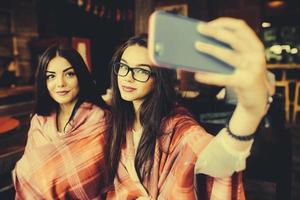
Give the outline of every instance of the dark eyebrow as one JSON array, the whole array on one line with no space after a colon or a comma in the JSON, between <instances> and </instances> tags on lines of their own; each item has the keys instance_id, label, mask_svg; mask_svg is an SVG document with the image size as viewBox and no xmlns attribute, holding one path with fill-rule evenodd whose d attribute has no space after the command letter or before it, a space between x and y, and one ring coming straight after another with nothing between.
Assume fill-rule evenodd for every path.
<instances>
[{"instance_id":1,"label":"dark eyebrow","mask_svg":"<svg viewBox=\"0 0 300 200\"><path fill-rule=\"evenodd\" d=\"M147 64L139 64L136 66L145 67L149 67L151 70L151 66Z\"/></svg>"},{"instance_id":2,"label":"dark eyebrow","mask_svg":"<svg viewBox=\"0 0 300 200\"><path fill-rule=\"evenodd\" d=\"M62 71L65 72L73 68L74 67L70 67L64 70ZM55 74L55 72L51 71L46 71L46 73L51 73Z\"/></svg>"},{"instance_id":3,"label":"dark eyebrow","mask_svg":"<svg viewBox=\"0 0 300 200\"><path fill-rule=\"evenodd\" d=\"M74 68L72 67L68 67L70 68L66 68L66 69L62 71L65 72L69 70Z\"/></svg>"},{"instance_id":4,"label":"dark eyebrow","mask_svg":"<svg viewBox=\"0 0 300 200\"><path fill-rule=\"evenodd\" d=\"M138 64L137 66L141 67L145 66L143 67L147 67L151 68L151 66L147 64ZM124 63L128 64L126 60L125 59L121 59L121 61L126 62Z\"/></svg>"},{"instance_id":5,"label":"dark eyebrow","mask_svg":"<svg viewBox=\"0 0 300 200\"><path fill-rule=\"evenodd\" d=\"M125 62L126 63L128 62L124 59L121 59L121 61Z\"/></svg>"}]
</instances>

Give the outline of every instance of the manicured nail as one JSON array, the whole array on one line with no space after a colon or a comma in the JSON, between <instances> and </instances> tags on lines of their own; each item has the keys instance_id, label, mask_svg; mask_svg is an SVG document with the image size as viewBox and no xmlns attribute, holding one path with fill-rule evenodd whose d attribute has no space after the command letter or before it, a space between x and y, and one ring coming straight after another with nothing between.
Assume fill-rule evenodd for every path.
<instances>
[{"instance_id":1,"label":"manicured nail","mask_svg":"<svg viewBox=\"0 0 300 200\"><path fill-rule=\"evenodd\" d=\"M204 24L201 23L197 25L197 30L200 32L202 32L204 28Z\"/></svg>"},{"instance_id":2,"label":"manicured nail","mask_svg":"<svg viewBox=\"0 0 300 200\"><path fill-rule=\"evenodd\" d=\"M207 28L207 24L205 23L199 23L197 26L197 30L200 32L204 32Z\"/></svg>"},{"instance_id":3,"label":"manicured nail","mask_svg":"<svg viewBox=\"0 0 300 200\"><path fill-rule=\"evenodd\" d=\"M196 41L195 44L195 48L199 50L204 50L210 47L209 46L209 45L205 43L198 41Z\"/></svg>"}]
</instances>

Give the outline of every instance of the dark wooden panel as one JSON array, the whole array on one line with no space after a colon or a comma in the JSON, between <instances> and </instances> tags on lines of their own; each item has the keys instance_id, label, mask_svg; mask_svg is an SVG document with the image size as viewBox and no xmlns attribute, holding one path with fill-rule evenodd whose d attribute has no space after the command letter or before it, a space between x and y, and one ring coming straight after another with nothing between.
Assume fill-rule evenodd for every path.
<instances>
[{"instance_id":1,"label":"dark wooden panel","mask_svg":"<svg viewBox=\"0 0 300 200\"><path fill-rule=\"evenodd\" d=\"M142 0L144 1L139 0L135 0L135 16L134 14L135 20L135 34L145 33L148 32L148 20L150 15L154 10L154 4L153 0Z\"/></svg>"}]
</instances>

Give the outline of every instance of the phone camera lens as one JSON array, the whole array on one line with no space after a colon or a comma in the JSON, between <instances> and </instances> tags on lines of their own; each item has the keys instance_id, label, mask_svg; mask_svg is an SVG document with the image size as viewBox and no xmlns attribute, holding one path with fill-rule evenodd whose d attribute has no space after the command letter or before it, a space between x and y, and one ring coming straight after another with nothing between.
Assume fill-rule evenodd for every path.
<instances>
[{"instance_id":1,"label":"phone camera lens","mask_svg":"<svg viewBox=\"0 0 300 200\"><path fill-rule=\"evenodd\" d=\"M163 54L163 45L160 43L156 43L155 46L155 54L159 56Z\"/></svg>"}]
</instances>

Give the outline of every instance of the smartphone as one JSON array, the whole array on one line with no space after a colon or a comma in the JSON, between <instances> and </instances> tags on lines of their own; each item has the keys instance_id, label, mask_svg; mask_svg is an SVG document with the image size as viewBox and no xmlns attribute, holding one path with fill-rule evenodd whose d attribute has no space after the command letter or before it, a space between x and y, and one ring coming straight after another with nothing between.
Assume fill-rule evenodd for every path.
<instances>
[{"instance_id":1,"label":"smartphone","mask_svg":"<svg viewBox=\"0 0 300 200\"><path fill-rule=\"evenodd\" d=\"M195 47L195 42L200 41L222 47L231 49L230 46L214 39L203 35L197 32L197 27L199 23L206 23L194 19L183 16L162 11L156 11L150 16L149 25L149 32L148 46L150 58L153 63L158 66L172 68L178 68L185 69L189 71L202 71L226 74L230 74L234 72L234 67L212 56L197 51Z\"/></svg>"}]
</instances>

